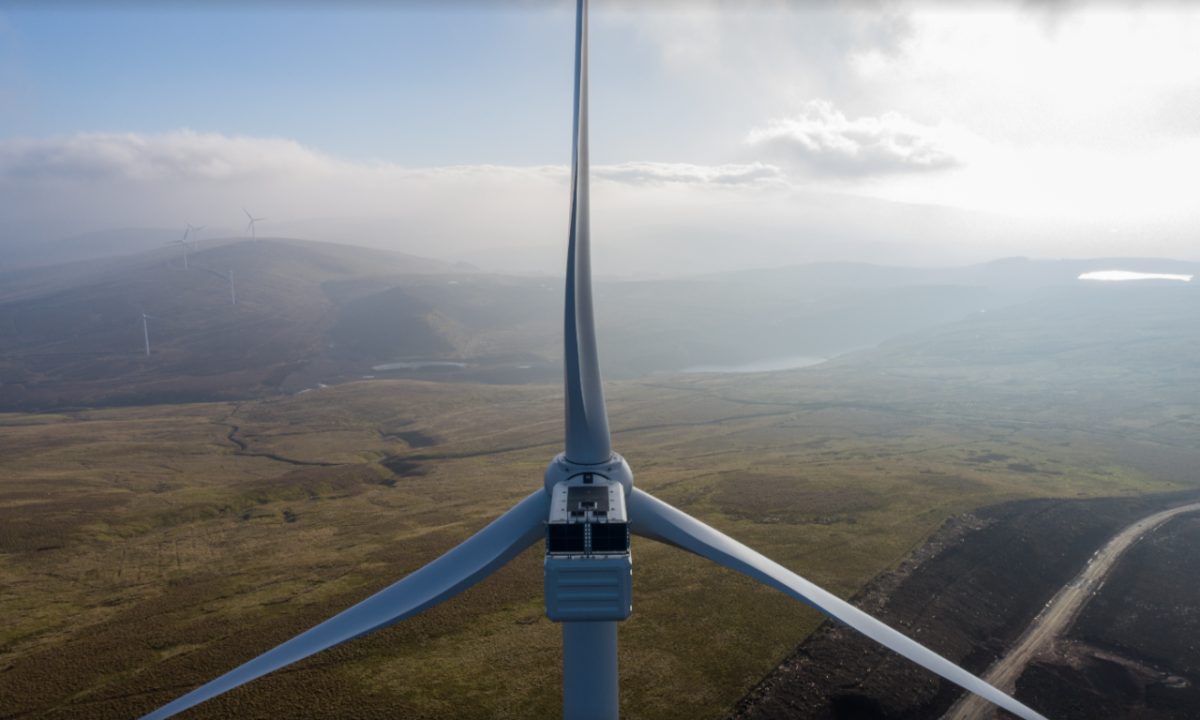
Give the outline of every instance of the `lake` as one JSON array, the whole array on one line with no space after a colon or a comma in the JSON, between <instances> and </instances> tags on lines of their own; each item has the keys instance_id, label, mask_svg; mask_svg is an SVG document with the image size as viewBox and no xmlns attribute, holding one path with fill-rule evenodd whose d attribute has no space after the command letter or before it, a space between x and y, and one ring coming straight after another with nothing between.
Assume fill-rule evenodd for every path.
<instances>
[{"instance_id":1,"label":"lake","mask_svg":"<svg viewBox=\"0 0 1200 720\"><path fill-rule=\"evenodd\" d=\"M778 371L799 368L819 364L829 359L827 358L808 356L794 356L788 357L763 359L737 365L696 365L683 368L682 373L734 373Z\"/></svg>"}]
</instances>

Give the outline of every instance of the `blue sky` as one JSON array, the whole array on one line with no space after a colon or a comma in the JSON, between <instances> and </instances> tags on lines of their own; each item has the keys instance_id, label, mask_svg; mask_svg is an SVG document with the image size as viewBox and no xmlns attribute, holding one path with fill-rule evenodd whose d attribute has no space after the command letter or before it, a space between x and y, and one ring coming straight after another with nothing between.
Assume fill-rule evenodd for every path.
<instances>
[{"instance_id":1,"label":"blue sky","mask_svg":"<svg viewBox=\"0 0 1200 720\"><path fill-rule=\"evenodd\" d=\"M230 135L281 136L351 160L379 159L417 167L468 164L530 165L561 162L569 152L570 96L572 85L573 3L540 3L530 6L451 1L447 8L425 3L351 5L349 9L264 6L152 10L142 5L92 10L71 4L46 10L24 5L6 12L6 86L17 97L0 119L0 136L7 138L86 132L164 133L182 128ZM606 162L636 161L651 151L667 161L694 161L705 132L725 116L724 129L744 132L758 117L740 117L729 109L707 106L705 123L679 122L678 109L705 105L694 84L672 82L653 44L638 36L629 23L599 13L593 31L593 124L600 129L594 148Z\"/></svg>"},{"instance_id":2,"label":"blue sky","mask_svg":"<svg viewBox=\"0 0 1200 720\"><path fill-rule=\"evenodd\" d=\"M561 101L571 82L570 65L550 61L572 53L570 12L512 12L471 5L447 12L428 7L390 10L367 6L341 12L316 8L282 11L262 7L240 10L221 5L217 10L148 11L140 6L87 11L71 5L43 12L27 5L6 13L10 84L18 87L21 108L7 108L1 129L4 137L100 132L164 133L181 128L232 135L283 136L350 159L382 159L417 166L471 163L525 164L561 161L563 142L550 142L548 135L562 135L563 115L569 119L569 102Z\"/></svg>"},{"instance_id":3,"label":"blue sky","mask_svg":"<svg viewBox=\"0 0 1200 720\"><path fill-rule=\"evenodd\" d=\"M1200 169L1200 12L1188 4L952 5L938 3L636 2L600 0L592 8L592 147L599 242L704 248L735 243L756 247L755 263L873 257L885 245L900 259L1127 254L1196 257L1200 213L1192 197ZM569 147L573 2L304 5L170 5L0 4L0 246L122 227L173 225L185 215L235 232L242 203L271 218L277 233L386 246L424 254L503 253L559 243Z\"/></svg>"}]
</instances>

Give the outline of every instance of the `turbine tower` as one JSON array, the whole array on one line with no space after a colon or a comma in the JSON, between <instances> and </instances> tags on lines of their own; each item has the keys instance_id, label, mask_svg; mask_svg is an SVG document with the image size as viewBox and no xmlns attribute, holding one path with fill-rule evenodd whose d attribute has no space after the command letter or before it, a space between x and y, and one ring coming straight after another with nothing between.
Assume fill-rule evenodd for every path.
<instances>
[{"instance_id":1,"label":"turbine tower","mask_svg":"<svg viewBox=\"0 0 1200 720\"><path fill-rule=\"evenodd\" d=\"M194 252L198 252L198 239L199 231L205 228L207 226L192 227L189 223L188 226L192 232L193 244Z\"/></svg>"},{"instance_id":2,"label":"turbine tower","mask_svg":"<svg viewBox=\"0 0 1200 720\"><path fill-rule=\"evenodd\" d=\"M308 656L391 625L430 608L476 584L528 548L545 539L544 577L545 609L550 620L563 623L563 710L566 720L618 720L617 624L631 615L632 564L629 549L629 532L695 553L758 580L843 623L947 679L1028 720L1045 720L1041 715L930 650L760 554L636 488L629 465L611 449L594 329L590 267L587 48L587 0L577 0L573 154L564 331L566 450L551 461L541 487L475 535L436 560L362 602L146 716L146 720L160 720Z\"/></svg>"},{"instance_id":3,"label":"turbine tower","mask_svg":"<svg viewBox=\"0 0 1200 720\"><path fill-rule=\"evenodd\" d=\"M266 220L263 218L255 218L243 207L244 212L250 220L246 228L252 233L252 241L256 243L256 238L255 223Z\"/></svg>"},{"instance_id":4,"label":"turbine tower","mask_svg":"<svg viewBox=\"0 0 1200 720\"><path fill-rule=\"evenodd\" d=\"M234 282L234 274L231 266L226 264L230 286L231 292L231 305L236 305L236 296Z\"/></svg>"},{"instance_id":5,"label":"turbine tower","mask_svg":"<svg viewBox=\"0 0 1200 720\"><path fill-rule=\"evenodd\" d=\"M145 355L148 356L151 354L148 333L148 319L159 319L155 317L147 315L140 304L138 305L144 332L145 351Z\"/></svg>"},{"instance_id":6,"label":"turbine tower","mask_svg":"<svg viewBox=\"0 0 1200 720\"><path fill-rule=\"evenodd\" d=\"M191 228L190 224L185 223L186 227L182 240L171 241L169 244L178 244L182 247L184 255L184 264L185 270L188 269L188 256L187 239L189 231Z\"/></svg>"}]
</instances>

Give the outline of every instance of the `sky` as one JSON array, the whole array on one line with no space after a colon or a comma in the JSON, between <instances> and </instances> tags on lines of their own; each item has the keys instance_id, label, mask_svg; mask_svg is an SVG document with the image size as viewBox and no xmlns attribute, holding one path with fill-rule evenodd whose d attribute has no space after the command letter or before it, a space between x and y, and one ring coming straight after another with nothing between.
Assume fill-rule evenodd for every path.
<instances>
[{"instance_id":1,"label":"sky","mask_svg":"<svg viewBox=\"0 0 1200 720\"><path fill-rule=\"evenodd\" d=\"M591 11L591 139L595 251L598 270L616 274L699 271L825 260L940 265L1018 255L1034 257L1154 256L1200 259L1200 9L1190 4L1150 3L957 4L924 2L636 2L593 0ZM367 244L506 270L552 270L564 253L570 152L574 3L551 1L257 5L27 3L0 1L0 250L92 232L207 224L217 234L242 234L249 209L267 234Z\"/></svg>"}]
</instances>

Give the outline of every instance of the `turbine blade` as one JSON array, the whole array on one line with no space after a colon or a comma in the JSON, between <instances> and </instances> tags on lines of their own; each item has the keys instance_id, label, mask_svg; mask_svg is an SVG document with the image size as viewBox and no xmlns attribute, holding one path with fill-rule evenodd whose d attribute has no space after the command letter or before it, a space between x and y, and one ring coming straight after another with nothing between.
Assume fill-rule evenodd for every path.
<instances>
[{"instance_id":1,"label":"turbine blade","mask_svg":"<svg viewBox=\"0 0 1200 720\"><path fill-rule=\"evenodd\" d=\"M247 217L253 220L253 218L249 212L243 206L243 210Z\"/></svg>"},{"instance_id":2,"label":"turbine blade","mask_svg":"<svg viewBox=\"0 0 1200 720\"><path fill-rule=\"evenodd\" d=\"M566 407L566 457L574 463L593 464L607 462L611 452L610 436L599 365L593 313L590 255L590 213L589 190L587 0L578 0L576 37L574 118L571 201L564 326L564 371Z\"/></svg>"},{"instance_id":3,"label":"turbine blade","mask_svg":"<svg viewBox=\"0 0 1200 720\"><path fill-rule=\"evenodd\" d=\"M360 603L148 715L142 720L161 720L273 671L321 651L383 628L424 611L476 584L542 538L548 511L548 497L543 489L538 489L488 526L441 557Z\"/></svg>"},{"instance_id":4,"label":"turbine blade","mask_svg":"<svg viewBox=\"0 0 1200 720\"><path fill-rule=\"evenodd\" d=\"M867 614L758 553L635 487L628 498L629 528L635 534L668 542L751 577L779 590L861 633L946 679L1027 720L1046 720L1043 716L958 666Z\"/></svg>"}]
</instances>

